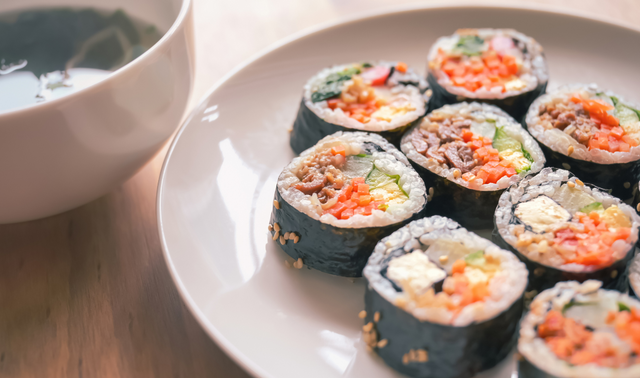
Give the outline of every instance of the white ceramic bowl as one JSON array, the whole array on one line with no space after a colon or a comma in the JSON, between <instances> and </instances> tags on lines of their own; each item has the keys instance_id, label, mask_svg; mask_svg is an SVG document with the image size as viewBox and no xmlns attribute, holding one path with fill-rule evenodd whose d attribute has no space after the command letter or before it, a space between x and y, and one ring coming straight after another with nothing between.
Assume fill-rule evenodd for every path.
<instances>
[{"instance_id":1,"label":"white ceramic bowl","mask_svg":"<svg viewBox=\"0 0 640 378\"><path fill-rule=\"evenodd\" d=\"M191 0L111 0L107 2L96 0L1 0L0 12L30 8L58 6L95 7L108 10L122 9L129 15L153 24L161 31L166 31L161 40L141 56L96 84L64 97L17 110L0 113L0 223L18 222L52 215L78 206L104 195L131 177L159 151L178 126L186 107L193 82L193 36Z\"/></svg>"}]
</instances>

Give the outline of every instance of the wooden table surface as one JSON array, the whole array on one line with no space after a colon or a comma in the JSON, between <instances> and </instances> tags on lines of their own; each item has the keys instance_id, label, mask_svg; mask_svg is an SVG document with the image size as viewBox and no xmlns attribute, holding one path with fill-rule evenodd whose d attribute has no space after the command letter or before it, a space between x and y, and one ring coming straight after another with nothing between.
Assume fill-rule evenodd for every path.
<instances>
[{"instance_id":1,"label":"wooden table surface","mask_svg":"<svg viewBox=\"0 0 640 378\"><path fill-rule=\"evenodd\" d=\"M0 226L0 377L249 377L204 332L182 302L165 265L157 231L155 205L157 180L166 148L134 177L113 192L91 203L60 215L37 221ZM234 67L274 42L304 28L360 12L413 1L390 0L194 0L196 43L196 82L191 103L192 107L215 82ZM640 14L640 0L536 0L528 3L551 4L637 24ZM521 0L508 3L527 3Z\"/></svg>"}]
</instances>

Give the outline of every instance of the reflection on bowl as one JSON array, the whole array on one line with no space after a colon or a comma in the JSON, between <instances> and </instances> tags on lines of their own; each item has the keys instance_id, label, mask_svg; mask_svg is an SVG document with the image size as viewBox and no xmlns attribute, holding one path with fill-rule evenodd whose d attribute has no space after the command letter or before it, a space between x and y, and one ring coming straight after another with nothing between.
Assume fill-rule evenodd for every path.
<instances>
[{"instance_id":1,"label":"reflection on bowl","mask_svg":"<svg viewBox=\"0 0 640 378\"><path fill-rule=\"evenodd\" d=\"M21 59L0 62L0 134L0 224L39 218L65 211L102 196L129 178L158 152L177 127L186 107L193 80L193 38L191 0L115 0L105 3L95 0L3 0L0 4L0 22L14 26L19 13L34 18L64 18L67 25L80 16L102 17L106 20L129 18L127 28L141 30L137 38L102 20L104 27L89 35L78 37L81 42L74 41L80 48L60 57L58 64L37 65L51 60ZM59 14L39 10L70 6ZM123 53L106 56L110 48ZM100 8L99 14L87 8ZM147 46L140 41L146 38ZM50 51L63 51L59 48Z\"/></svg>"}]
</instances>

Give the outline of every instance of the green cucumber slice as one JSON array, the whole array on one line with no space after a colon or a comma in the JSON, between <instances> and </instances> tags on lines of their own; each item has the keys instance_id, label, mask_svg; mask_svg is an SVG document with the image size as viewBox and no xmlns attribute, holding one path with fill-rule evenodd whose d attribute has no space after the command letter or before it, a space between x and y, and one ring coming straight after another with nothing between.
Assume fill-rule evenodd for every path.
<instances>
[{"instance_id":1,"label":"green cucumber slice","mask_svg":"<svg viewBox=\"0 0 640 378\"><path fill-rule=\"evenodd\" d=\"M372 169L369 173L365 179L365 183L369 185L370 189L371 190L389 185L390 184L396 184L397 186L404 195L408 197L408 195L399 184L400 176L398 175L389 175L379 170L374 164Z\"/></svg>"},{"instance_id":2,"label":"green cucumber slice","mask_svg":"<svg viewBox=\"0 0 640 378\"><path fill-rule=\"evenodd\" d=\"M486 261L483 251L477 251L466 256L464 260L467 265L478 267L479 266L484 266Z\"/></svg>"},{"instance_id":3,"label":"green cucumber slice","mask_svg":"<svg viewBox=\"0 0 640 378\"><path fill-rule=\"evenodd\" d=\"M593 211L604 210L602 203L598 202L594 202L590 204L581 208L579 211L583 213L588 214L592 212Z\"/></svg>"}]
</instances>

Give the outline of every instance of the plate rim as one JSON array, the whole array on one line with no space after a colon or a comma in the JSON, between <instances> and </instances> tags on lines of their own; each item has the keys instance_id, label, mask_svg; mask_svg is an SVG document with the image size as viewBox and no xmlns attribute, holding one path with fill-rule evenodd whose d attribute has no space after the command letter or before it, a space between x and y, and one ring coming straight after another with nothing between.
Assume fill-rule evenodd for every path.
<instances>
[{"instance_id":1,"label":"plate rim","mask_svg":"<svg viewBox=\"0 0 640 378\"><path fill-rule=\"evenodd\" d=\"M486 1L479 3L468 0L455 1L440 1L433 3L422 3L384 6L375 10L358 12L352 15L339 17L337 19L320 23L293 33L267 46L243 61L217 81L213 85L202 97L189 113L188 117L183 121L170 144L164 159L158 179L156 195L156 209L157 227L164 261L174 284L183 302L205 332L218 347L235 363L247 373L257 378L276 378L269 373L265 371L241 351L231 342L210 322L192 298L180 277L171 257L165 236L162 214L162 200L164 193L164 184L168 166L176 146L179 142L182 135L194 117L207 103L208 99L226 83L252 64L268 55L293 42L345 25L383 17L416 11L468 8L495 9L528 11L572 17L605 24L624 29L640 34L640 28L626 21L617 20L613 17L598 15L581 10L577 10L564 6L530 3L515 4L504 1Z\"/></svg>"}]
</instances>

